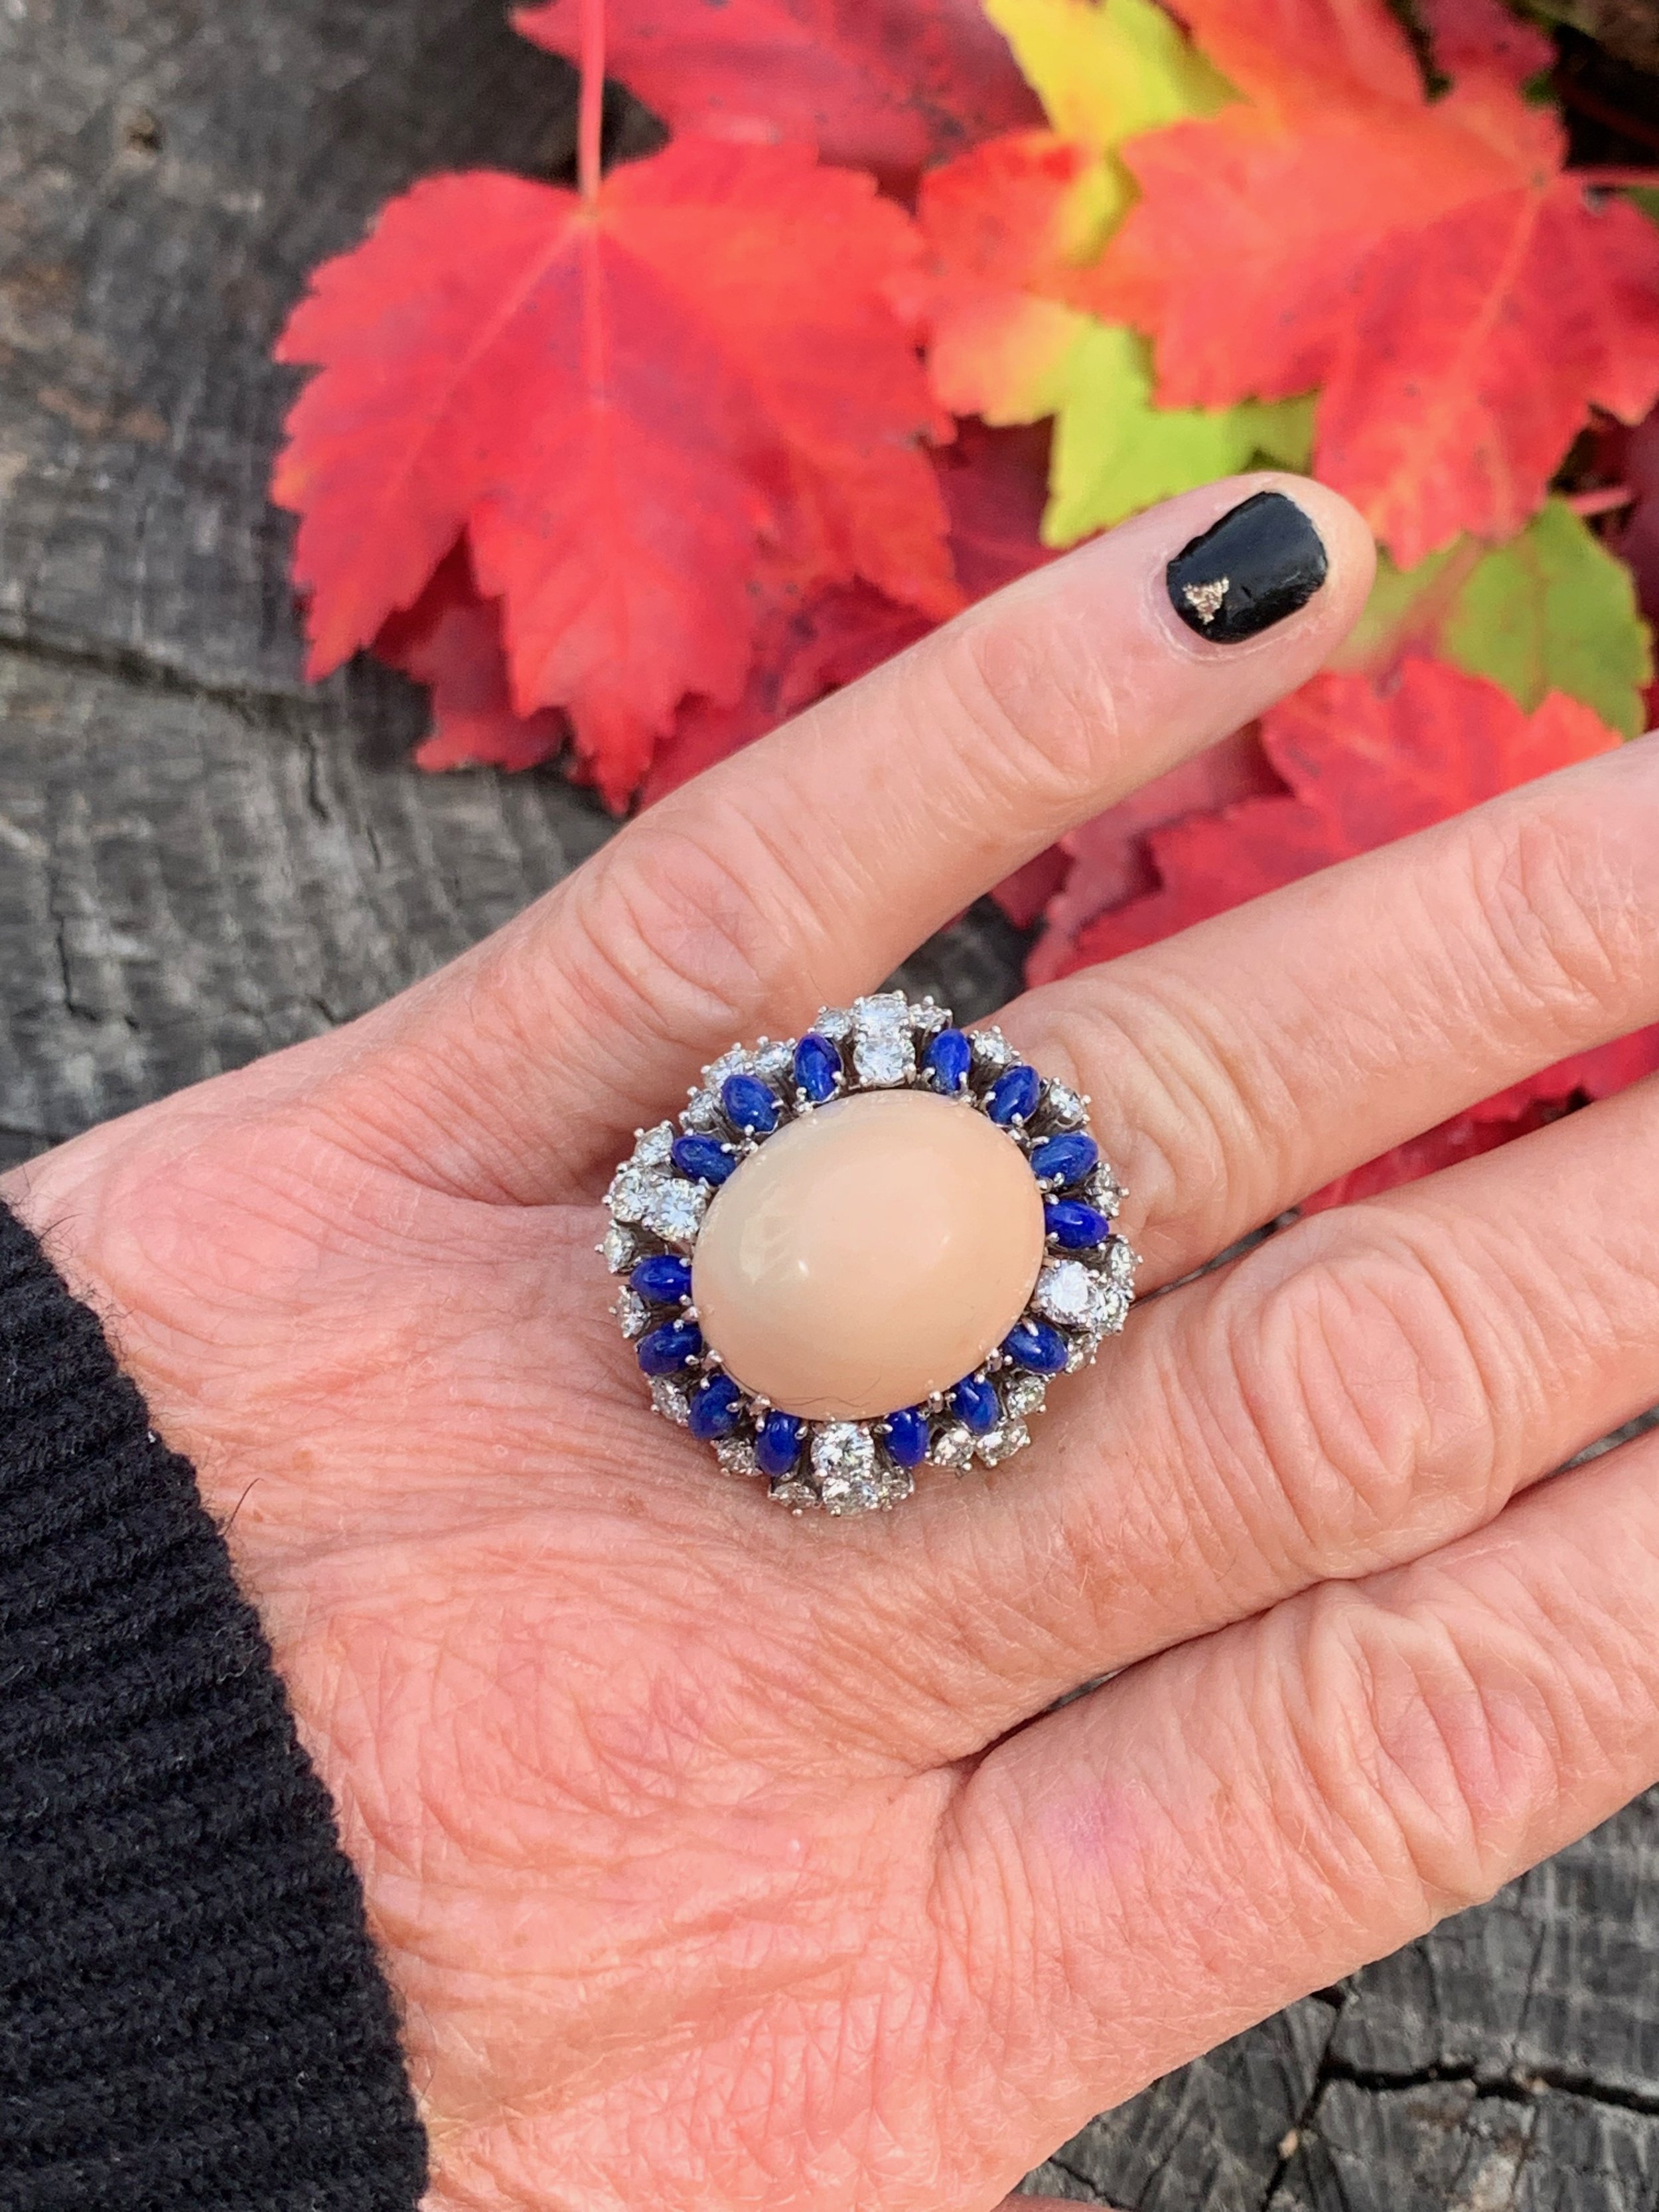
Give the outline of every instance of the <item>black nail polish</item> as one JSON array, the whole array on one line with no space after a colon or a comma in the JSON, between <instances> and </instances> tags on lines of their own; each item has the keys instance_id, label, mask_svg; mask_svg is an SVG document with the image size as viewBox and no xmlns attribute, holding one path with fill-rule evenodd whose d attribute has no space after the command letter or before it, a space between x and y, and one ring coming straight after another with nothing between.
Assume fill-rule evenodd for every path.
<instances>
[{"instance_id":1,"label":"black nail polish","mask_svg":"<svg viewBox=\"0 0 1659 2212\"><path fill-rule=\"evenodd\" d=\"M1295 501L1278 491L1265 491L1247 499L1184 547L1168 565L1166 582L1176 612L1192 630L1212 641L1231 642L1249 638L1304 607L1327 578L1329 562L1324 545L1309 517Z\"/></svg>"}]
</instances>

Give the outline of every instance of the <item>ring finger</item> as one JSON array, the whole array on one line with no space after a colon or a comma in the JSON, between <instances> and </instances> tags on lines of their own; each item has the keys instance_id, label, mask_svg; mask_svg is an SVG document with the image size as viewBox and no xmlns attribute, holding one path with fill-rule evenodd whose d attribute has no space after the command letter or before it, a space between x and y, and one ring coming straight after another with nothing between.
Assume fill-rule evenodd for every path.
<instances>
[{"instance_id":1,"label":"ring finger","mask_svg":"<svg viewBox=\"0 0 1659 2212\"><path fill-rule=\"evenodd\" d=\"M1234 1267L1146 1306L1100 1368L1057 1392L1038 1476L931 1492L911 1509L928 1564L908 1651L939 1683L947 1731L993 1733L1079 1680L1330 1576L1362 1573L1428 1548L1496 1510L1513 1490L1659 1396L1659 1298L1649 1259L1659 1177L1650 1164L1659 1101L1646 1089L1411 1191L1304 1224ZM1120 963L1115 970L1035 996L1024 1014L1099 1064L1126 1124L1163 1121L1148 1232L1167 1278L1330 1176L1539 1066L1659 1016L1659 932L1646 884L1659 817L1659 748L1644 744L1596 761ZM878 1528L866 1563L884 1613L917 1560ZM1155 1085L1135 1035L1170 1033ZM1114 993L1113 1052L1087 1018ZM1225 1027L1242 1042L1229 1054L1209 1042ZM1042 1007L1076 991L1083 1013Z\"/></svg>"},{"instance_id":2,"label":"ring finger","mask_svg":"<svg viewBox=\"0 0 1659 2212\"><path fill-rule=\"evenodd\" d=\"M1041 1472L939 1500L954 1528L928 1531L927 1602L896 1650L912 1686L924 1689L936 1756L966 1753L1083 1681L1259 1612L1320 1582L1355 1579L1423 1556L1487 1522L1517 1492L1659 1399L1659 1276L1651 1261L1659 1212L1659 1084L1649 1083L1516 1143L1393 1194L1301 1223L1227 1270L1159 1298L1140 1316L1114 1376L1101 1369L1046 1424Z\"/></svg>"}]
</instances>

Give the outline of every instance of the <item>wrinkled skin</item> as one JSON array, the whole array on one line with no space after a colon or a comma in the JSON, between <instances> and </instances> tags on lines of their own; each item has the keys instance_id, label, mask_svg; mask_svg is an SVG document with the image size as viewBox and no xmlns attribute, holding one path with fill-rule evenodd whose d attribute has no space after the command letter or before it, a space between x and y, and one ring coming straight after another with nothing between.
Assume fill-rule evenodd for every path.
<instances>
[{"instance_id":1,"label":"wrinkled skin","mask_svg":"<svg viewBox=\"0 0 1659 2212\"><path fill-rule=\"evenodd\" d=\"M1647 1440L1542 1482L1573 1450L1659 1396L1659 1104L1644 1087L1409 1189L1302 1222L1232 1265L1141 1304L1094 1371L1057 1388L1032 1451L995 1474L931 1477L897 1513L793 1519L650 1413L594 1249L609 1166L732 1036L783 1033L880 978L925 933L1058 833L1246 719L1318 666L1364 600L1370 549L1358 520L1327 491L1291 483L1328 538L1333 574L1307 610L1243 647L1207 646L1171 618L1162 563L1256 481L1194 493L1032 578L656 809L495 940L362 1023L93 1132L9 1178L3 1189L87 1296L223 1522L363 1880L434 2148L433 2212L984 2212L1095 2109L1496 1887L1659 1776L1659 1465ZM1156 1289L1341 1171L1565 1053L1659 1017L1659 757L1640 744L1016 1005L1004 1026L1042 1066L1088 1088Z\"/></svg>"}]
</instances>

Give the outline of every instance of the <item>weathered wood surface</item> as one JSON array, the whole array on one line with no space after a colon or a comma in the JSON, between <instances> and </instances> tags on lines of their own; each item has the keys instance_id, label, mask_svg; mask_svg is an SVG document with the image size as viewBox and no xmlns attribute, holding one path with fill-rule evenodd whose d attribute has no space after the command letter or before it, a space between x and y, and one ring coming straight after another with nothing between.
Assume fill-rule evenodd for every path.
<instances>
[{"instance_id":1,"label":"weathered wood surface","mask_svg":"<svg viewBox=\"0 0 1659 2212\"><path fill-rule=\"evenodd\" d=\"M456 952L581 860L609 831L604 814L553 776L420 778L398 763L419 718L411 693L370 671L306 693L283 574L287 527L266 508L263 486L290 381L268 365L269 342L311 264L354 239L378 201L428 168L484 161L546 173L569 157L568 76L507 33L495 0L0 0L0 1166L112 1113L348 1017ZM1659 2196L1659 1814L1650 1797L1496 1899L1334 1990L1320 1993L1096 2122L1031 2179L1047 2194L1153 2212L1654 2212ZM1012 988L1018 944L982 908L920 955L911 973L975 1013Z\"/></svg>"}]
</instances>

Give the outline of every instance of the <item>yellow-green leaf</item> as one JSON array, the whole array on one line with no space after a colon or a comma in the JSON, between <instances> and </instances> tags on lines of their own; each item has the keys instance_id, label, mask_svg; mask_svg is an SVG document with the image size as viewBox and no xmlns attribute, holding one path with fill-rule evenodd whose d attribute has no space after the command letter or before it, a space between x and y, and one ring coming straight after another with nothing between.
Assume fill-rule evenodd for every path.
<instances>
[{"instance_id":1,"label":"yellow-green leaf","mask_svg":"<svg viewBox=\"0 0 1659 2212\"><path fill-rule=\"evenodd\" d=\"M1528 712L1553 689L1583 701L1610 726L1632 737L1644 726L1642 692L1654 673L1650 633L1639 613L1632 577L1564 501L1553 498L1517 537L1494 549L1465 538L1404 573L1382 558L1371 601L1335 664L1347 669L1376 669L1415 643L1500 684Z\"/></svg>"},{"instance_id":2,"label":"yellow-green leaf","mask_svg":"<svg viewBox=\"0 0 1659 2212\"><path fill-rule=\"evenodd\" d=\"M1057 419L1050 467L1050 495L1041 532L1047 544L1063 546L1165 497L1246 467L1260 458L1297 469L1306 467L1312 443L1312 401L1309 398L1273 404L1249 403L1227 410L1160 410L1152 404L1152 378L1146 341L1122 326L1106 325L1079 313L1075 337L1063 363L1051 366L1044 397L1051 398Z\"/></svg>"},{"instance_id":3,"label":"yellow-green leaf","mask_svg":"<svg viewBox=\"0 0 1659 2212\"><path fill-rule=\"evenodd\" d=\"M1233 96L1231 88L1189 43L1166 10L1151 0L987 0L987 14L1008 40L1022 71L1042 101L1057 134L1112 151L1126 139L1188 117L1212 112Z\"/></svg>"}]
</instances>

